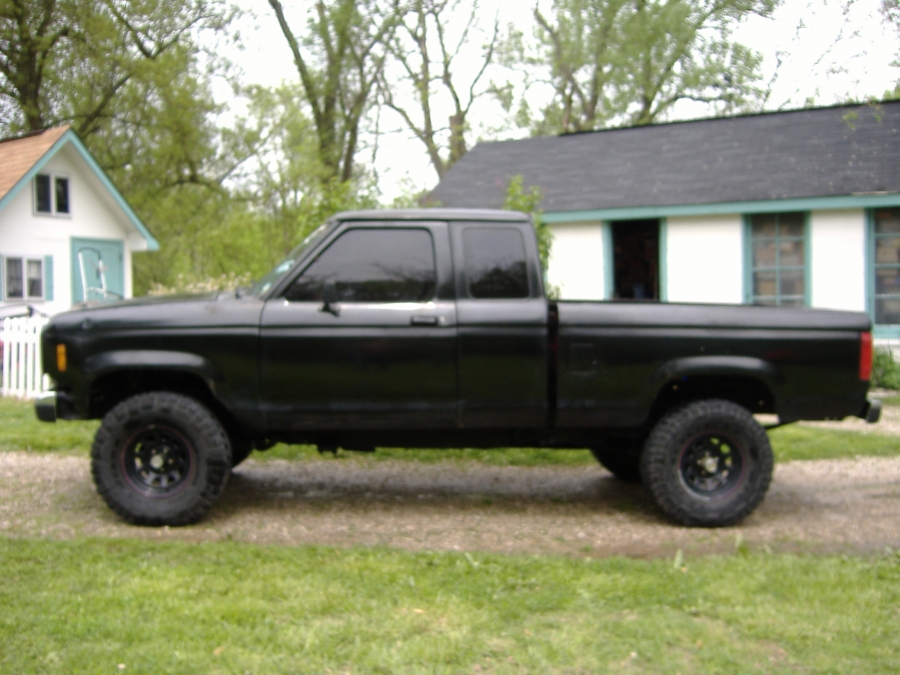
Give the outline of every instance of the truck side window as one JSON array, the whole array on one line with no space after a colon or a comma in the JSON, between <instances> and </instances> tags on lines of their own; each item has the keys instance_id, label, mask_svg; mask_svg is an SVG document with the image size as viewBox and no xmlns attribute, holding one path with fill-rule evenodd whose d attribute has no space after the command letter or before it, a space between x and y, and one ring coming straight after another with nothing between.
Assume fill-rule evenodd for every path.
<instances>
[{"instance_id":1,"label":"truck side window","mask_svg":"<svg viewBox=\"0 0 900 675\"><path fill-rule=\"evenodd\" d=\"M463 233L464 252L469 294L472 298L529 298L529 289L524 242L521 233L515 228L466 228Z\"/></svg>"},{"instance_id":2,"label":"truck side window","mask_svg":"<svg viewBox=\"0 0 900 675\"><path fill-rule=\"evenodd\" d=\"M368 228L348 230L338 237L303 273L288 289L284 297L290 301L322 301L322 283L334 280L339 302L358 303L419 302L433 299L436 286L436 274L433 244L430 232L423 229L381 229Z\"/></svg>"}]
</instances>

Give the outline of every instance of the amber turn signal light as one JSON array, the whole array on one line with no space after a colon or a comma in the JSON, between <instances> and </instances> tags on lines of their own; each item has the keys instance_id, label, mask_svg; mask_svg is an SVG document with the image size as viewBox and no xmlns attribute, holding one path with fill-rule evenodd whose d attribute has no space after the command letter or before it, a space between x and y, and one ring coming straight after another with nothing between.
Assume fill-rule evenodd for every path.
<instances>
[{"instance_id":1,"label":"amber turn signal light","mask_svg":"<svg viewBox=\"0 0 900 675\"><path fill-rule=\"evenodd\" d=\"M57 345L56 350L56 354L57 368L58 372L65 372L67 368L67 358L66 345L61 343Z\"/></svg>"}]
</instances>

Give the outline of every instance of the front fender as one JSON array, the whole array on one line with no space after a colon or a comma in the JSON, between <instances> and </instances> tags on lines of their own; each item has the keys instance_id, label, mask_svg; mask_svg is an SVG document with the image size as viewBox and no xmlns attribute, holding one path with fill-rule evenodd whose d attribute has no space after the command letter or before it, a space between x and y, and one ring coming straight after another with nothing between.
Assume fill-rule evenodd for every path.
<instances>
[{"instance_id":1,"label":"front fender","mask_svg":"<svg viewBox=\"0 0 900 675\"><path fill-rule=\"evenodd\" d=\"M83 372L93 378L120 370L138 368L142 370L178 370L196 374L208 381L223 382L225 378L221 369L213 362L205 357L186 352L158 350L119 350L96 354L86 359L83 365Z\"/></svg>"}]
</instances>

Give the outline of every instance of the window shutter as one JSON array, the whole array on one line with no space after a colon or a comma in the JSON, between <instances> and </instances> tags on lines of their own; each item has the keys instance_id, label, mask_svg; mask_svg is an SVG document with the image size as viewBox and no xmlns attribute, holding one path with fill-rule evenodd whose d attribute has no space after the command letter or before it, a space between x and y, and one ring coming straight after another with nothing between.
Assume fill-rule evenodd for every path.
<instances>
[{"instance_id":1,"label":"window shutter","mask_svg":"<svg viewBox=\"0 0 900 675\"><path fill-rule=\"evenodd\" d=\"M44 299L51 302L54 298L53 277L53 257L48 255L44 257L43 266L44 264Z\"/></svg>"}]
</instances>

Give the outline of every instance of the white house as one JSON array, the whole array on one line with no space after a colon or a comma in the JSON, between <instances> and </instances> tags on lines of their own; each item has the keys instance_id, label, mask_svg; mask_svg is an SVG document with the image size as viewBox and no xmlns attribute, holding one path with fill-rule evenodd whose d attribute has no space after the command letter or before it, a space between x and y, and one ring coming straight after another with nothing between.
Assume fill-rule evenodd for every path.
<instances>
[{"instance_id":1,"label":"white house","mask_svg":"<svg viewBox=\"0 0 900 675\"><path fill-rule=\"evenodd\" d=\"M900 101L700 120L476 145L444 178L429 198L447 207L501 207L509 178L521 174L525 186L538 186L543 192L542 207L554 233L549 279L567 300L627 298L689 302L771 304L868 311L875 322L875 338L881 342L900 340Z\"/></svg>"},{"instance_id":2,"label":"white house","mask_svg":"<svg viewBox=\"0 0 900 675\"><path fill-rule=\"evenodd\" d=\"M31 305L43 313L52 314L85 300L111 301L132 295L132 252L158 249L159 245L73 131L63 126L0 141L0 309L16 309L10 305Z\"/></svg>"}]
</instances>

